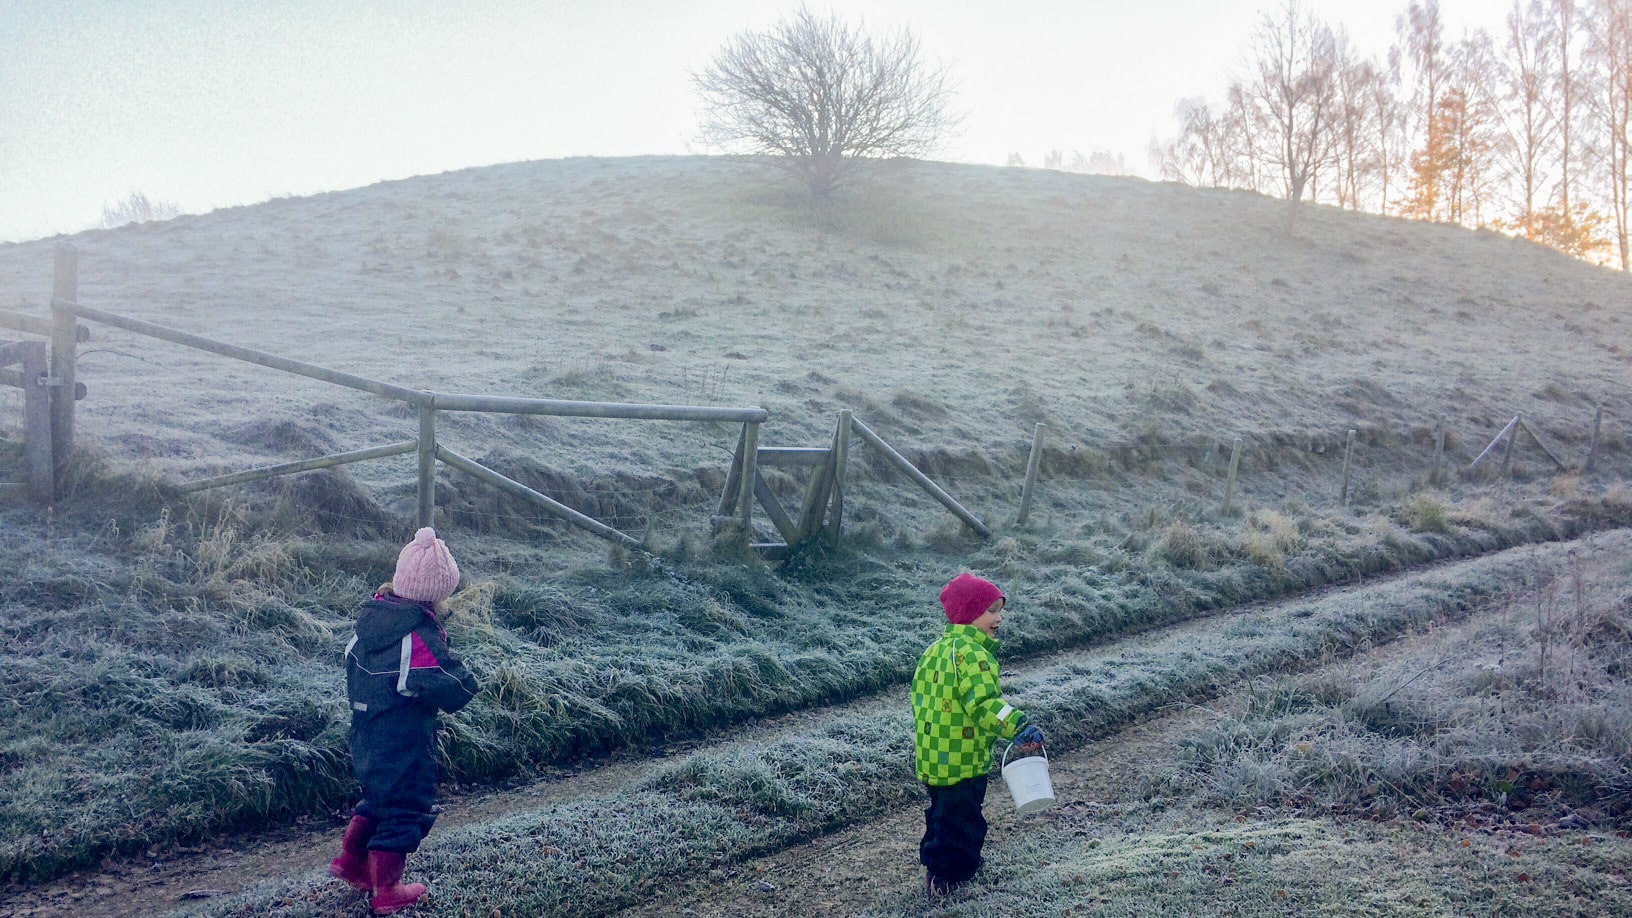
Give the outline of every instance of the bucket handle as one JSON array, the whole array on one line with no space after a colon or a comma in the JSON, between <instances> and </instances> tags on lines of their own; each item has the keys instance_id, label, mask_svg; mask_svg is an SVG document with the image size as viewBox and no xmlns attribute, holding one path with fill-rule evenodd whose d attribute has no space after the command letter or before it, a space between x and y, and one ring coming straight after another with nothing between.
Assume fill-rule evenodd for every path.
<instances>
[{"instance_id":1,"label":"bucket handle","mask_svg":"<svg viewBox=\"0 0 1632 918\"><path fill-rule=\"evenodd\" d=\"M1012 739L1003 752L1000 769L1008 764L1010 753L1016 748L1016 744ZM1046 747L1040 743L1038 745L1041 757L1047 760Z\"/></svg>"}]
</instances>

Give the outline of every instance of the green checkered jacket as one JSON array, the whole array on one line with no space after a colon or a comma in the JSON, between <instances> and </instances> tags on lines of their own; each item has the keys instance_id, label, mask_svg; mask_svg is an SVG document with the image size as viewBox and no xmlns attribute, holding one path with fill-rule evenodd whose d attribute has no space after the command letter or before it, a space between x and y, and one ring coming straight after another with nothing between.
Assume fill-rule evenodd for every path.
<instances>
[{"instance_id":1,"label":"green checkered jacket","mask_svg":"<svg viewBox=\"0 0 1632 918\"><path fill-rule=\"evenodd\" d=\"M922 653L912 682L912 703L915 725L916 774L920 781L940 787L989 773L992 762L992 744L997 739L1011 739L1025 720L1025 714L1002 699L998 666L994 654L999 642L973 626L949 624L943 636Z\"/></svg>"}]
</instances>

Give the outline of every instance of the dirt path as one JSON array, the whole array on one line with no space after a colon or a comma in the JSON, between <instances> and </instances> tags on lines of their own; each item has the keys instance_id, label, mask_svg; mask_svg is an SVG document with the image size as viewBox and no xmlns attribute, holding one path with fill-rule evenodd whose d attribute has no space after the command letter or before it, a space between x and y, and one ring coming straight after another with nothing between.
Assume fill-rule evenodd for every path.
<instances>
[{"instance_id":1,"label":"dirt path","mask_svg":"<svg viewBox=\"0 0 1632 918\"><path fill-rule=\"evenodd\" d=\"M911 806L891 811L870 822L738 866L726 882L707 877L676 888L669 897L618 913L619 918L671 918L676 915L709 916L811 916L815 918L856 915L872 906L882 892L921 883L922 870L917 861L917 843L923 829L922 809ZM1203 709L1185 705L1078 751L1051 759L1050 772L1058 802L1054 811L1030 819L1053 819L1062 813L1087 813L1117 798L1124 788L1138 780L1144 765L1165 752L1169 740L1216 716ZM991 781L985 809L990 825L989 846L1026 829L1000 780Z\"/></svg>"},{"instance_id":2,"label":"dirt path","mask_svg":"<svg viewBox=\"0 0 1632 918\"><path fill-rule=\"evenodd\" d=\"M79 872L41 886L0 890L0 918L119 918L160 914L192 901L234 893L263 880L323 869L336 853L342 822L307 817L286 828L267 830L221 843L152 850L152 857L105 860L99 870ZM811 725L839 713L866 714L900 703L896 689L835 706L804 710L652 748L630 750L568 770L561 770L523 786L461 794L444 788L437 831L552 806L574 799L612 793L639 782L668 760L704 748L726 735L753 743L809 730Z\"/></svg>"},{"instance_id":3,"label":"dirt path","mask_svg":"<svg viewBox=\"0 0 1632 918\"><path fill-rule=\"evenodd\" d=\"M340 821L314 818L222 843L152 851L148 857L105 861L100 869L78 873L38 887L0 889L0 918L105 918L159 914L192 901L236 892L263 880L323 870L339 839ZM882 813L879 819L733 868L724 881L715 876L676 886L674 894L629 911L625 915L850 915L872 903L880 891L917 881L916 846L923 816L916 806ZM725 737L752 742L803 732L831 716L870 713L900 704L898 687L841 705L805 710L658 747L627 751L576 769L559 771L520 787L463 794L445 793L439 831L551 806L577 798L612 793L639 782L671 758L702 749ZM1051 769L1060 803L1054 814L1088 811L1117 797L1171 738L1213 714L1187 705L1054 760ZM1010 832L1021 831L1000 779L989 790L987 805L994 843ZM1205 626L1206 618L1124 637L1091 650L1102 651L1123 643ZM1091 651L1083 648L1021 663L1017 668L1038 668ZM1275 605L1306 603L1344 586L1279 601ZM1616 552L1600 552L1598 564L1620 564ZM1382 659L1392 644L1370 653ZM1252 605L1222 615L1263 608ZM1420 576L1421 569L1396 576Z\"/></svg>"},{"instance_id":4,"label":"dirt path","mask_svg":"<svg viewBox=\"0 0 1632 918\"><path fill-rule=\"evenodd\" d=\"M923 871L917 860L917 842L923 830L923 808L913 805L888 811L872 821L732 867L724 881L712 876L677 885L670 895L618 913L618 918L668 918L676 915L725 918L766 918L797 915L806 918L853 916L877 907L882 894L921 885ZM1054 809L1038 816L1019 818L1001 778L992 780L984 809L990 824L988 848L1027 830L1027 824L1092 820L1097 812L1109 813L1144 777L1151 764L1169 760L1173 741L1224 715L1240 711L1239 686L1209 705L1178 705L1103 740L1050 760L1050 772L1058 802ZM1407 637L1327 666L1340 672L1387 665L1417 653L1416 643ZM1623 551L1593 552L1582 568L1588 583L1620 582L1619 571L1629 560ZM1489 604L1473 614L1459 628L1514 614L1529 614L1533 598L1524 596Z\"/></svg>"}]
</instances>

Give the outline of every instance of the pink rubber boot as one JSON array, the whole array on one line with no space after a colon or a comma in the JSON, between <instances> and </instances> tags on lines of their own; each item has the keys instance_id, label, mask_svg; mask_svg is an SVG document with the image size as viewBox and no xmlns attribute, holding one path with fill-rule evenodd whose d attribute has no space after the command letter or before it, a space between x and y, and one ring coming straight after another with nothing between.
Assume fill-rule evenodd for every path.
<instances>
[{"instance_id":1,"label":"pink rubber boot","mask_svg":"<svg viewBox=\"0 0 1632 918\"><path fill-rule=\"evenodd\" d=\"M383 915L395 913L415 904L427 891L425 886L419 883L401 884L400 880L405 866L406 854L372 850L368 854L368 865L373 882L374 894L370 900L370 908L373 915Z\"/></svg>"},{"instance_id":2,"label":"pink rubber boot","mask_svg":"<svg viewBox=\"0 0 1632 918\"><path fill-rule=\"evenodd\" d=\"M345 829L342 846L342 855L331 862L329 869L330 875L343 881L353 888L365 892L373 892L373 887L369 869L367 844L374 831L374 824L361 815L354 815Z\"/></svg>"}]
</instances>

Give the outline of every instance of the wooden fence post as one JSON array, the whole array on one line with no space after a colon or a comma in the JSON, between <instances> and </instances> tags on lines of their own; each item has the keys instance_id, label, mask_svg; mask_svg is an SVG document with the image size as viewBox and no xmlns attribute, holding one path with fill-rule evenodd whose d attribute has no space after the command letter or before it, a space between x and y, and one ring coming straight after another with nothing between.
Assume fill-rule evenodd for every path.
<instances>
[{"instance_id":1,"label":"wooden fence post","mask_svg":"<svg viewBox=\"0 0 1632 918\"><path fill-rule=\"evenodd\" d=\"M758 474L757 468L759 423L755 422L744 422L742 468L737 512L745 544L752 542L752 508L756 496L755 485Z\"/></svg>"},{"instance_id":2,"label":"wooden fence post","mask_svg":"<svg viewBox=\"0 0 1632 918\"><path fill-rule=\"evenodd\" d=\"M433 526L435 502L435 474L436 460L435 409L430 399L419 406L417 527Z\"/></svg>"},{"instance_id":3,"label":"wooden fence post","mask_svg":"<svg viewBox=\"0 0 1632 918\"><path fill-rule=\"evenodd\" d=\"M852 426L856 434L878 451L894 466L917 484L983 538L991 538L991 531L982 521L964 507L859 419L852 418Z\"/></svg>"},{"instance_id":4,"label":"wooden fence post","mask_svg":"<svg viewBox=\"0 0 1632 918\"><path fill-rule=\"evenodd\" d=\"M53 496L59 495L65 487L69 460L73 451L77 339L75 316L70 307L77 302L78 250L69 243L59 243L55 247L52 313L51 356L49 399L51 410L51 452L53 464Z\"/></svg>"},{"instance_id":5,"label":"wooden fence post","mask_svg":"<svg viewBox=\"0 0 1632 918\"><path fill-rule=\"evenodd\" d=\"M744 430L740 432L738 442L733 453L716 516L722 518L736 515L737 502L740 495L743 456L746 431L746 424Z\"/></svg>"},{"instance_id":6,"label":"wooden fence post","mask_svg":"<svg viewBox=\"0 0 1632 918\"><path fill-rule=\"evenodd\" d=\"M45 341L31 341L25 346L21 368L25 422L25 460L30 495L36 500L48 504L54 499L56 470L53 460L53 444L51 416L51 397L53 390L43 385L43 379L48 376L48 350Z\"/></svg>"},{"instance_id":7,"label":"wooden fence post","mask_svg":"<svg viewBox=\"0 0 1632 918\"><path fill-rule=\"evenodd\" d=\"M852 411L844 408L840 413L834 446L834 457L833 492L829 527L835 540L841 532L846 484L846 470L848 450L851 429Z\"/></svg>"},{"instance_id":8,"label":"wooden fence post","mask_svg":"<svg viewBox=\"0 0 1632 918\"><path fill-rule=\"evenodd\" d=\"M1222 511L1226 515L1230 513L1236 481L1243 441L1239 436L1234 439L1228 471L1226 490Z\"/></svg>"},{"instance_id":9,"label":"wooden fence post","mask_svg":"<svg viewBox=\"0 0 1632 918\"><path fill-rule=\"evenodd\" d=\"M1430 483L1438 485L1442 478L1443 457L1446 432L1446 418L1442 416L1439 420L1435 433L1435 447L1433 461L1430 476Z\"/></svg>"},{"instance_id":10,"label":"wooden fence post","mask_svg":"<svg viewBox=\"0 0 1632 918\"><path fill-rule=\"evenodd\" d=\"M1044 428L1044 424L1038 422L1035 426L1019 508L1015 525L1024 525L1028 517L1036 483L1039 474Z\"/></svg>"},{"instance_id":11,"label":"wooden fence post","mask_svg":"<svg viewBox=\"0 0 1632 918\"><path fill-rule=\"evenodd\" d=\"M1582 467L1582 472L1591 472L1594 468L1596 453L1599 445L1603 408L1600 404L1596 410L1588 452Z\"/></svg>"},{"instance_id":12,"label":"wooden fence post","mask_svg":"<svg viewBox=\"0 0 1632 918\"><path fill-rule=\"evenodd\" d=\"M1349 504L1350 481L1353 454L1356 438L1356 430L1350 428L1347 433L1345 453L1342 474L1342 483L1340 495L1340 505L1345 507Z\"/></svg>"},{"instance_id":13,"label":"wooden fence post","mask_svg":"<svg viewBox=\"0 0 1632 918\"><path fill-rule=\"evenodd\" d=\"M1515 416L1510 436L1505 449L1500 475L1505 478L1510 476L1513 457L1516 450L1516 445L1523 431L1523 418L1522 413Z\"/></svg>"},{"instance_id":14,"label":"wooden fence post","mask_svg":"<svg viewBox=\"0 0 1632 918\"><path fill-rule=\"evenodd\" d=\"M1504 436L1516 431L1520 418L1516 415L1490 442L1472 462L1466 470L1470 472L1474 469L1501 443Z\"/></svg>"}]
</instances>

